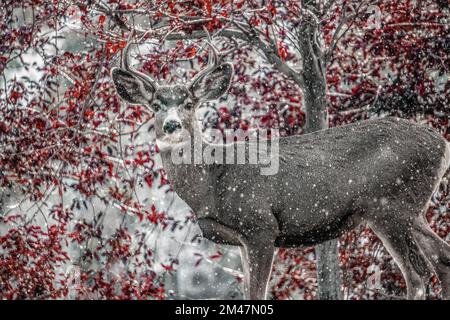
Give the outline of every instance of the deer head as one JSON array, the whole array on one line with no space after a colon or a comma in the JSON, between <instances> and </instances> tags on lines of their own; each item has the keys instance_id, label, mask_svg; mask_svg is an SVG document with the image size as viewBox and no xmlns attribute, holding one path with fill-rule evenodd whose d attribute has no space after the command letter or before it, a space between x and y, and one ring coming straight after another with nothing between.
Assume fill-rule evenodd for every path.
<instances>
[{"instance_id":1,"label":"deer head","mask_svg":"<svg viewBox=\"0 0 450 320\"><path fill-rule=\"evenodd\" d=\"M148 76L132 68L128 60L129 45L124 49L121 68L112 68L111 73L117 92L122 99L130 104L146 105L155 115L155 123L156 139L166 144L176 144L182 142L188 133L192 136L195 122L195 112L198 106L204 102L217 99L228 91L233 74L233 65L229 63L218 64L218 54L212 45L208 43L211 50L209 55L207 67L201 71L192 79L188 85L160 85Z\"/></svg>"}]
</instances>

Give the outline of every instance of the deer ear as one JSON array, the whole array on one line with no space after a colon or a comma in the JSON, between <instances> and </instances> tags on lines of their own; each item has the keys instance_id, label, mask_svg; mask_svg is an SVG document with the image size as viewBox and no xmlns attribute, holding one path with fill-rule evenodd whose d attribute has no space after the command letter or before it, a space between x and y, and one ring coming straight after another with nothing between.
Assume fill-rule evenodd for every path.
<instances>
[{"instance_id":1,"label":"deer ear","mask_svg":"<svg viewBox=\"0 0 450 320\"><path fill-rule=\"evenodd\" d=\"M225 63L216 67L210 72L193 83L191 84L190 89L194 97L198 98L201 101L206 101L218 99L220 97L228 91L230 86L234 71L232 63Z\"/></svg>"},{"instance_id":2,"label":"deer ear","mask_svg":"<svg viewBox=\"0 0 450 320\"><path fill-rule=\"evenodd\" d=\"M138 74L118 68L113 68L111 71L111 75L117 92L122 99L128 103L133 104L146 104L153 99L153 95L155 91L155 87L149 80Z\"/></svg>"}]
</instances>

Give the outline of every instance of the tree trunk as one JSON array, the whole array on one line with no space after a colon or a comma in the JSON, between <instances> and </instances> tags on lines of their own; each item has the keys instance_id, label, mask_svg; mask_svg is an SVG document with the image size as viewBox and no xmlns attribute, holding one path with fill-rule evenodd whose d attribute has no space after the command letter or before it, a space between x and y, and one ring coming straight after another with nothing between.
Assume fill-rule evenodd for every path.
<instances>
[{"instance_id":1,"label":"tree trunk","mask_svg":"<svg viewBox=\"0 0 450 320\"><path fill-rule=\"evenodd\" d=\"M338 239L334 239L320 244L315 247L316 260L317 266L317 283L318 285L317 296L319 300L342 300L341 278L339 262Z\"/></svg>"},{"instance_id":2,"label":"tree trunk","mask_svg":"<svg viewBox=\"0 0 450 320\"><path fill-rule=\"evenodd\" d=\"M324 58L321 50L318 44L317 37L318 23L312 18L302 23L299 32L301 54L303 63L303 80L302 91L306 114L305 132L308 133L328 128L328 116L326 106L326 83L324 63ZM317 266L318 299L323 300L342 300L340 265L339 264L338 239L334 239L318 245L315 247Z\"/></svg>"}]
</instances>

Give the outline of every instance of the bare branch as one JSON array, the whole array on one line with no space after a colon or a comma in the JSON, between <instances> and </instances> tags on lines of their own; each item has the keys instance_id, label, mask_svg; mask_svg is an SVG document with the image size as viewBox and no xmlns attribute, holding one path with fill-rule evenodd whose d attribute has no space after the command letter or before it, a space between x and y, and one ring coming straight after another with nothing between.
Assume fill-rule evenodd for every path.
<instances>
[{"instance_id":1,"label":"bare branch","mask_svg":"<svg viewBox=\"0 0 450 320\"><path fill-rule=\"evenodd\" d=\"M351 16L346 16L346 10L348 6L346 4L343 8L343 17L335 32L331 43L329 49L326 51L325 56L325 60L327 64L331 59L333 55L333 53L336 48L338 43L339 43L340 39L342 39L351 28L355 22L357 17L358 17L361 12L361 9L364 3L364 1L362 1L357 8L354 14L350 15ZM340 32L344 26L350 20L351 20L346 29L341 33Z\"/></svg>"},{"instance_id":2,"label":"bare branch","mask_svg":"<svg viewBox=\"0 0 450 320\"><path fill-rule=\"evenodd\" d=\"M301 74L287 65L287 63L280 58L276 52L268 45L262 41L259 37L253 36L253 38L250 34L246 34L240 31L231 29L222 29L214 35L217 37L224 37L234 39L238 39L244 41L249 44L255 47L263 52L268 62L272 64L277 70L298 84L303 86L303 78ZM197 39L207 38L206 32L202 31L195 31L189 34L183 33L173 33L165 39L174 41L178 40Z\"/></svg>"}]
</instances>

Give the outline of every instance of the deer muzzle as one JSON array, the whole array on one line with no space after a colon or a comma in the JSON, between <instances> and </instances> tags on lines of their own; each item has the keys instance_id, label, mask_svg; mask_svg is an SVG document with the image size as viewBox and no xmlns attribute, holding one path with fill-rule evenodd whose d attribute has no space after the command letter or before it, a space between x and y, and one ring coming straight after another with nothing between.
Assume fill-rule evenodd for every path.
<instances>
[{"instance_id":1,"label":"deer muzzle","mask_svg":"<svg viewBox=\"0 0 450 320\"><path fill-rule=\"evenodd\" d=\"M172 134L180 130L181 130L182 126L181 125L178 121L174 120L169 120L164 123L163 128L164 133L168 134Z\"/></svg>"}]
</instances>

